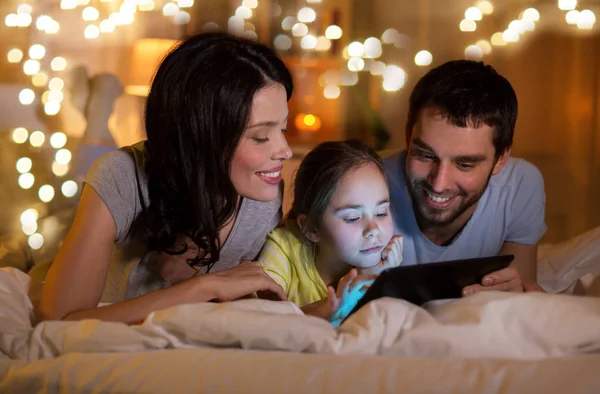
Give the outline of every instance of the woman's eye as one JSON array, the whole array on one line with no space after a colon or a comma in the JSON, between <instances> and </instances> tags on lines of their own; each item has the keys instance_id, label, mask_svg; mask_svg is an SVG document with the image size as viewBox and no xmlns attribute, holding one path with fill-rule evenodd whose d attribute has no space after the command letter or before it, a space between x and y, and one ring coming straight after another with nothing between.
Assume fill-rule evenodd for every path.
<instances>
[{"instance_id":1,"label":"woman's eye","mask_svg":"<svg viewBox=\"0 0 600 394\"><path fill-rule=\"evenodd\" d=\"M257 143L262 144L267 142L270 140L267 138L263 138L253 137L253 140Z\"/></svg>"}]
</instances>

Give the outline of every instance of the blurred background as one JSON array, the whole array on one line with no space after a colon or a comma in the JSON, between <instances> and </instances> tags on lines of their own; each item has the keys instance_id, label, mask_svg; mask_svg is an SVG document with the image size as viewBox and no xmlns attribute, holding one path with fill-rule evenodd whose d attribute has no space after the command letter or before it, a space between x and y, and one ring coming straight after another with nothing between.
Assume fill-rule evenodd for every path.
<instances>
[{"instance_id":1,"label":"blurred background","mask_svg":"<svg viewBox=\"0 0 600 394\"><path fill-rule=\"evenodd\" d=\"M533 162L545 176L547 200L546 219L549 228L543 242L561 242L600 224L600 101L600 35L596 17L600 13L600 0L195 0L1 0L0 9L2 17L0 55L0 265L22 266L24 270L51 260L71 222L81 183L74 160L80 143L128 145L144 139L143 111L148 85L163 54L179 39L196 32L222 30L257 40L275 48L294 74L295 92L290 104L289 141L295 155L285 170L288 187L292 171L307 150L321 141L359 137L380 149L404 149L404 127L410 90L430 68L455 58L479 59L492 65L512 83L520 104L513 154ZM289 207L289 192L284 203Z\"/></svg>"}]
</instances>

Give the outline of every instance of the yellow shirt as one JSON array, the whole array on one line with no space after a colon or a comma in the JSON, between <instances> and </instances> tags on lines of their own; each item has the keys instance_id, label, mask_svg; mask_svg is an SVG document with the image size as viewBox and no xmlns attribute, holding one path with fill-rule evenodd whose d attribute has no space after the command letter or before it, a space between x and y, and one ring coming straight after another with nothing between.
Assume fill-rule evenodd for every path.
<instances>
[{"instance_id":1,"label":"yellow shirt","mask_svg":"<svg viewBox=\"0 0 600 394\"><path fill-rule=\"evenodd\" d=\"M282 287L290 301L301 307L308 304L327 298L327 287L321 278L316 268L314 250L311 243L300 238L292 231L285 227L275 228L268 236L259 258L265 272L277 283Z\"/></svg>"}]
</instances>

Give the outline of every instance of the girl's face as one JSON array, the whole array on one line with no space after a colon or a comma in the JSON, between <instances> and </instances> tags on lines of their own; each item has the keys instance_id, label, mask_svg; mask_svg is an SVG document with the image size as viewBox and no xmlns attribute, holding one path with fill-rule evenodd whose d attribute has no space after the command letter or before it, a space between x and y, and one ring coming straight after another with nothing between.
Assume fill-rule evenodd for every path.
<instances>
[{"instance_id":1,"label":"girl's face","mask_svg":"<svg viewBox=\"0 0 600 394\"><path fill-rule=\"evenodd\" d=\"M292 154L284 134L287 127L287 119L289 115L285 88L279 84L272 84L258 91L254 96L249 122L236 149L231 163L230 178L238 194L243 197L253 200L267 202L277 198L279 190L278 185L282 179L281 172L283 161L289 159Z\"/></svg>"},{"instance_id":2,"label":"girl's face","mask_svg":"<svg viewBox=\"0 0 600 394\"><path fill-rule=\"evenodd\" d=\"M338 185L323 216L318 234L319 247L321 251L350 265L361 268L366 268L376 265L381 259L381 252L391 239L394 231L390 210L389 192L386 180L380 169L372 162L347 172Z\"/></svg>"}]
</instances>

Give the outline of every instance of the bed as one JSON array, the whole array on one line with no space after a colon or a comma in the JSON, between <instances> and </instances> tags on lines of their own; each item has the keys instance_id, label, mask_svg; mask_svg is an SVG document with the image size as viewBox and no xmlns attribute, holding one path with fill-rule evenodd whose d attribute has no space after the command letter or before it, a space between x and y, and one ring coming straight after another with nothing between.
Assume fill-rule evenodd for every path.
<instances>
[{"instance_id":1,"label":"bed","mask_svg":"<svg viewBox=\"0 0 600 394\"><path fill-rule=\"evenodd\" d=\"M336 329L323 320L306 316L292 303L250 299L221 304L207 303L180 306L152 313L142 324L133 326L90 320L78 322L46 322L32 327L33 309L40 284L19 270L4 267L0 272L0 393L278 393L596 393L600 392L600 293L596 293L600 271L600 229L594 229L568 242L540 247L539 274L541 284L553 294L530 293L526 294L485 293L457 300L435 301L420 308L400 300L380 299L367 305Z\"/></svg>"}]
</instances>

